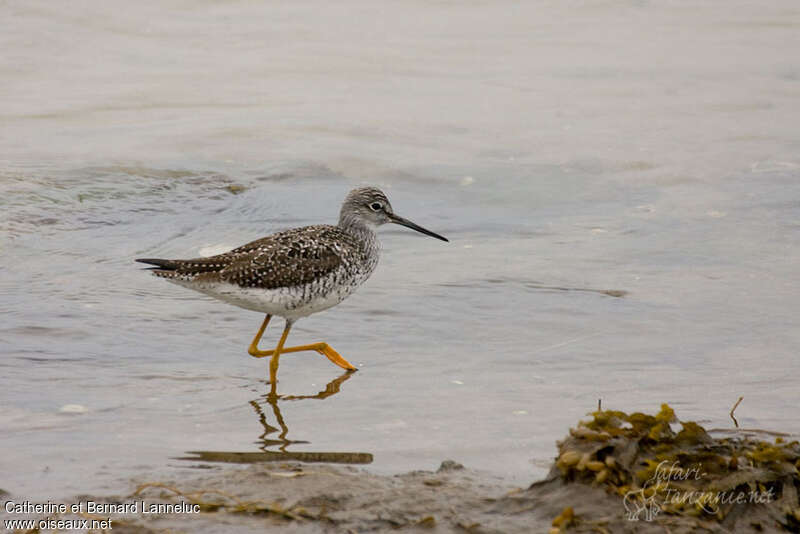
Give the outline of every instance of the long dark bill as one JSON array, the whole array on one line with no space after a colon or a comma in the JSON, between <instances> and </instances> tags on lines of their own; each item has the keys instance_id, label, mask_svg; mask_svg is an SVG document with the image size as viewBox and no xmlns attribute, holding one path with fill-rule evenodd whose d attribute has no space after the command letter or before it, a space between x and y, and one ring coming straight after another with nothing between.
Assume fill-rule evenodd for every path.
<instances>
[{"instance_id":1,"label":"long dark bill","mask_svg":"<svg viewBox=\"0 0 800 534\"><path fill-rule=\"evenodd\" d=\"M424 228L406 219L394 214L389 214L389 219L394 223L405 226L423 234L433 237L446 242L449 242L449 240L442 236Z\"/></svg>"}]
</instances>

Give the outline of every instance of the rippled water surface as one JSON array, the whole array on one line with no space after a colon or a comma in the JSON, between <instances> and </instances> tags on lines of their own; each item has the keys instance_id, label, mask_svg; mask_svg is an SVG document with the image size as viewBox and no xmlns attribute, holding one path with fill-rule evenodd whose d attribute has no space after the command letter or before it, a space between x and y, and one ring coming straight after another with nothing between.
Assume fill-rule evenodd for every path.
<instances>
[{"instance_id":1,"label":"rippled water surface","mask_svg":"<svg viewBox=\"0 0 800 534\"><path fill-rule=\"evenodd\" d=\"M143 2L117 7L104 3L5 2L0 69L0 431L2 490L33 497L55 497L90 491L122 491L130 478L160 476L198 464L189 451L326 453L316 459L355 462L381 473L433 467L447 457L521 485L541 475L569 426L597 406L651 411L668 401L681 417L729 428L728 410L739 396L745 396L736 413L741 425L798 433L800 200L800 9L795 2L613 2L513 2L281 3ZM278 403L265 399L267 364L245 352L262 318L149 276L133 258L210 255L286 227L334 221L346 191L364 182L384 188L398 213L452 239L448 245L396 226L380 230L385 252L374 276L344 304L298 323L290 339L297 343L326 340L361 370L350 377L313 352L282 357ZM265 344L276 341L280 323L268 329Z\"/></svg>"}]
</instances>

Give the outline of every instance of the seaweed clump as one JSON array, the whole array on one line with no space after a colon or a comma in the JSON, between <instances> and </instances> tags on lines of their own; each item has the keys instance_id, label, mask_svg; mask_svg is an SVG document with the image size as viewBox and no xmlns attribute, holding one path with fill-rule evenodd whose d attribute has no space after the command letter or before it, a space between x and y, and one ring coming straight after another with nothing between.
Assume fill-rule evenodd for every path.
<instances>
[{"instance_id":1,"label":"seaweed clump","mask_svg":"<svg viewBox=\"0 0 800 534\"><path fill-rule=\"evenodd\" d=\"M558 446L559 455L548 479L589 485L621 498L625 520L688 526L691 519L698 525L716 525L724 531L734 528L738 533L744 526L753 531L777 531L800 532L800 443L762 431L728 431L722 436L715 436L716 431L708 431L695 422L680 422L670 406L664 404L656 415L606 410L593 412L591 420L580 422ZM553 523L552 533L569 530L563 517ZM581 525L577 516L570 524ZM591 529L601 527L594 521Z\"/></svg>"}]
</instances>

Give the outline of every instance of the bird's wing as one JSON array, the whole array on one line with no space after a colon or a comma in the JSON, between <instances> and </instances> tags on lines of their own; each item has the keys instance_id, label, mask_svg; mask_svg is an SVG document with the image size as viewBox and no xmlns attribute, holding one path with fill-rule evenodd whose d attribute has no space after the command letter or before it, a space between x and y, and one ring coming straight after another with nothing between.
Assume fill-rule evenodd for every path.
<instances>
[{"instance_id":1,"label":"bird's wing","mask_svg":"<svg viewBox=\"0 0 800 534\"><path fill-rule=\"evenodd\" d=\"M349 236L336 227L322 226L313 226L286 231L254 241L227 253L230 257L230 263L215 275L222 281L245 287L253 287L269 289L302 285L323 277L341 267L343 254L353 253L357 243Z\"/></svg>"},{"instance_id":2,"label":"bird's wing","mask_svg":"<svg viewBox=\"0 0 800 534\"><path fill-rule=\"evenodd\" d=\"M359 254L359 244L353 237L334 226L318 225L287 230L251 242L225 253L210 257L181 260L159 259L137 259L137 261L154 265L153 273L160 277L211 282L223 281L245 287L255 287L271 289L305 284L324 276L337 269L343 262L342 258Z\"/></svg>"}]
</instances>

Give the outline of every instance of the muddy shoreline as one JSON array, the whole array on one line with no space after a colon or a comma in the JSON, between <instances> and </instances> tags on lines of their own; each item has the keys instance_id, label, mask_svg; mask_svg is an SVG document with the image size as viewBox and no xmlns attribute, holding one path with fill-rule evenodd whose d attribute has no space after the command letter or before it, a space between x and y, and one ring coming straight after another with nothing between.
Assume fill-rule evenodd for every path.
<instances>
[{"instance_id":1,"label":"muddy shoreline","mask_svg":"<svg viewBox=\"0 0 800 534\"><path fill-rule=\"evenodd\" d=\"M525 487L514 487L505 480L445 459L436 471L414 471L392 476L375 474L354 466L364 458L348 456L339 459L352 465L332 465L333 457L309 456L302 463L290 456L281 459L256 453L195 453L190 468L171 478L135 479L130 494L113 496L79 495L68 504L70 512L37 516L48 521L93 521L90 532L248 532L255 531L316 533L409 531L495 533L688 532L800 532L800 442L785 434L755 430L707 431L695 422L680 420L666 403L656 415L597 410L588 421L580 421L558 445L558 454L546 478ZM48 532L48 528L27 528L17 532Z\"/></svg>"},{"instance_id":2,"label":"muddy shoreline","mask_svg":"<svg viewBox=\"0 0 800 534\"><path fill-rule=\"evenodd\" d=\"M557 477L549 477L526 488L515 487L482 473L445 460L437 471L414 471L394 476L376 475L359 468L323 464L312 465L293 462L255 464L240 468L206 466L206 472L177 479L141 481L130 494L114 496L78 495L71 503L144 503L147 508L162 503L193 503L198 505L197 512L175 513L141 513L131 514L104 515L88 514L49 516L54 519L111 519L111 530L94 529L89 532L144 534L160 532L186 533L251 532L324 533L354 532L464 532L487 534L566 532L685 533L700 531L721 533L736 532L788 532L772 526L729 528L712 521L670 517L651 522L627 520L621 498L597 487L566 482ZM578 520L559 530L552 524L570 507ZM51 532L43 530L17 530L17 532Z\"/></svg>"}]
</instances>

